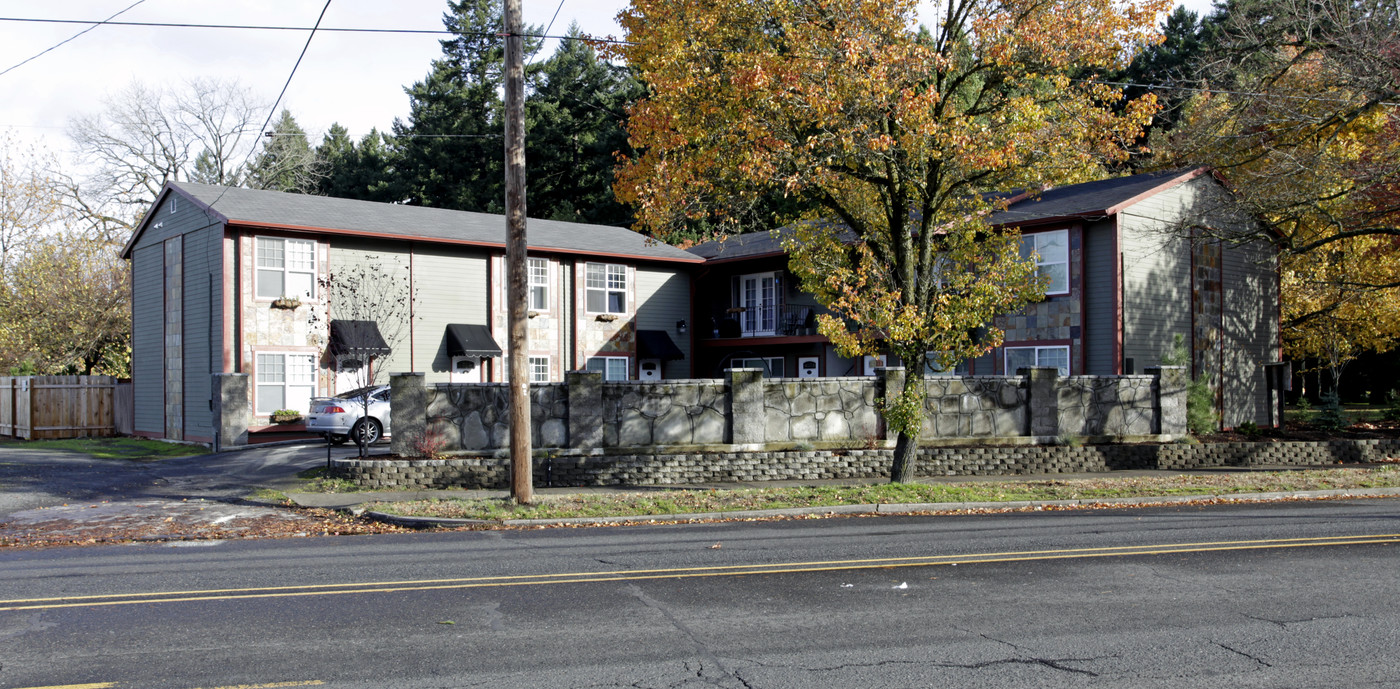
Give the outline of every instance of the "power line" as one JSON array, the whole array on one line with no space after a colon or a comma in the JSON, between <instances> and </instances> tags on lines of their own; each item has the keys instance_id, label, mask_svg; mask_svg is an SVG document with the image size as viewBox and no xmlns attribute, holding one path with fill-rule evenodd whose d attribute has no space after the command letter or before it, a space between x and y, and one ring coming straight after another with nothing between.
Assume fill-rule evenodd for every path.
<instances>
[{"instance_id":1,"label":"power line","mask_svg":"<svg viewBox=\"0 0 1400 689\"><path fill-rule=\"evenodd\" d=\"M277 111L277 107L284 96L309 47L312 40L332 1L327 0L315 24L311 29L303 48L292 68L277 98L274 102L261 129L265 131ZM216 199L208 205L211 209L220 201L230 187L226 186ZM245 166L259 148L255 145L248 153L243 162Z\"/></svg>"},{"instance_id":2,"label":"power line","mask_svg":"<svg viewBox=\"0 0 1400 689\"><path fill-rule=\"evenodd\" d=\"M168 22L123 22L45 18L0 17L0 22L15 22L69 24L83 24L133 27L282 31L312 31L314 27L279 25L215 24ZM403 29L347 27L317 27L313 30L321 32L388 34L450 35L484 37L504 37L500 32L462 32L445 29ZM548 34L548 28L544 34L521 33L521 37L530 38L564 40L580 40L593 43L604 43L622 45L631 45L635 43L624 40Z\"/></svg>"},{"instance_id":3,"label":"power line","mask_svg":"<svg viewBox=\"0 0 1400 689\"><path fill-rule=\"evenodd\" d=\"M37 54L18 63L0 72L1 76L45 54L105 24L108 24L113 19L143 3L146 0L137 0L137 1L100 22L82 22L92 24L91 26Z\"/></svg>"}]
</instances>

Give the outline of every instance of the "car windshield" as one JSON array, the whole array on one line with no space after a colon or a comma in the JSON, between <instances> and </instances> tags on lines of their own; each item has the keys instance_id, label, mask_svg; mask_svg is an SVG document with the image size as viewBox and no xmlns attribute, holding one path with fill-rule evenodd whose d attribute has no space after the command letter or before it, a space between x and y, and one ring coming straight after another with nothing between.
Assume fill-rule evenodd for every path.
<instances>
[{"instance_id":1,"label":"car windshield","mask_svg":"<svg viewBox=\"0 0 1400 689\"><path fill-rule=\"evenodd\" d=\"M334 398L349 400L359 400L366 396L371 394L381 386L369 386L356 389L346 392L337 394Z\"/></svg>"}]
</instances>

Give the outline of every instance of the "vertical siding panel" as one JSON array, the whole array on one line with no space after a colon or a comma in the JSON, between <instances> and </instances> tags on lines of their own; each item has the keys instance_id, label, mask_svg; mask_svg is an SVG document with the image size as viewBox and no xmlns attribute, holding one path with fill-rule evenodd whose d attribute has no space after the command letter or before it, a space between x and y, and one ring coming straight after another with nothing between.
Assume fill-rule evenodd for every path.
<instances>
[{"instance_id":1,"label":"vertical siding panel","mask_svg":"<svg viewBox=\"0 0 1400 689\"><path fill-rule=\"evenodd\" d=\"M1086 253L1084 283L1085 309L1083 328L1083 345L1085 349L1085 369L1082 373L1092 375L1111 375L1114 371L1113 351L1116 328L1114 320L1114 272L1115 230L1113 220L1085 224L1083 233L1084 249Z\"/></svg>"},{"instance_id":2,"label":"vertical siding panel","mask_svg":"<svg viewBox=\"0 0 1400 689\"><path fill-rule=\"evenodd\" d=\"M691 352L689 335L680 335L676 330L676 321L690 319L689 303L690 295L689 274L679 271L638 266L636 273L638 307L637 312L637 329L665 331L684 355L683 359L663 363L663 374L665 378L689 378Z\"/></svg>"},{"instance_id":3,"label":"vertical siding panel","mask_svg":"<svg viewBox=\"0 0 1400 689\"><path fill-rule=\"evenodd\" d=\"M1178 333L1188 338L1191 334L1190 246L1180 222L1193 211L1196 201L1196 181L1178 186L1133 205L1119 215L1123 247L1123 280L1124 358L1134 358L1136 369L1157 365L1170 347L1174 335Z\"/></svg>"},{"instance_id":4,"label":"vertical siding panel","mask_svg":"<svg viewBox=\"0 0 1400 689\"><path fill-rule=\"evenodd\" d=\"M331 279L338 273L375 260L380 267L382 275L408 288L409 258L408 244L404 242L347 241L332 243L329 254ZM390 356L376 361L375 384L387 383L390 373L411 372L411 359L407 312L406 307L403 311L403 319L397 323L378 322L381 332L388 342L397 333L397 341L389 342L393 351ZM338 309L336 304L332 303L329 311L332 320L346 317L344 309ZM416 284L418 288L428 288L423 284ZM426 293L420 289L420 294Z\"/></svg>"},{"instance_id":5,"label":"vertical siding panel","mask_svg":"<svg viewBox=\"0 0 1400 689\"><path fill-rule=\"evenodd\" d=\"M134 416L135 431L139 433L164 435L164 374L164 338L163 245L158 243L132 249L133 290L132 361Z\"/></svg>"},{"instance_id":6,"label":"vertical siding panel","mask_svg":"<svg viewBox=\"0 0 1400 689\"><path fill-rule=\"evenodd\" d=\"M446 327L450 323L486 324L487 301L486 260L485 254L466 254L447 249L420 246L415 251L413 266L415 291L414 357L417 367L424 372L427 383L448 382L450 375L450 359L447 354Z\"/></svg>"}]
</instances>

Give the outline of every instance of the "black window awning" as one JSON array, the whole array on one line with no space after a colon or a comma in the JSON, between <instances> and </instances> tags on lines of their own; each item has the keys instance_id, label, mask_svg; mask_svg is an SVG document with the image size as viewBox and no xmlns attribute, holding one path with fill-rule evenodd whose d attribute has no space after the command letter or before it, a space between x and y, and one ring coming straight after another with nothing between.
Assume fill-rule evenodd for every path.
<instances>
[{"instance_id":1,"label":"black window awning","mask_svg":"<svg viewBox=\"0 0 1400 689\"><path fill-rule=\"evenodd\" d=\"M685 356L664 330L637 330L638 358L643 359L678 360Z\"/></svg>"},{"instance_id":2,"label":"black window awning","mask_svg":"<svg viewBox=\"0 0 1400 689\"><path fill-rule=\"evenodd\" d=\"M448 324L447 329L447 354L452 357L461 356L498 357L502 355L502 350L496 342L485 325L469 324Z\"/></svg>"},{"instance_id":3,"label":"black window awning","mask_svg":"<svg viewBox=\"0 0 1400 689\"><path fill-rule=\"evenodd\" d=\"M329 347L331 354L338 356L347 355L364 358L389 355L392 350L387 344L374 321L358 320L332 320L330 324L330 338Z\"/></svg>"}]
</instances>

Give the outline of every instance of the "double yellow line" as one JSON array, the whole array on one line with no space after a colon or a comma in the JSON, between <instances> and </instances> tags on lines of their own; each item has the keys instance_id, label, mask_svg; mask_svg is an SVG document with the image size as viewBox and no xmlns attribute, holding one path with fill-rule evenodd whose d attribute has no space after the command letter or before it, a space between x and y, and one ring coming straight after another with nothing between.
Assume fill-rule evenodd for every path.
<instances>
[{"instance_id":1,"label":"double yellow line","mask_svg":"<svg viewBox=\"0 0 1400 689\"><path fill-rule=\"evenodd\" d=\"M951 555L731 565L701 567L553 573L544 574L289 586L215 589L0 600L0 611L9 611L201 601L319 596L579 583L731 576L933 566L967 564L1173 554L1226 551L1400 543L1400 534L1372 534L1352 536L1230 541L964 554Z\"/></svg>"}]
</instances>

